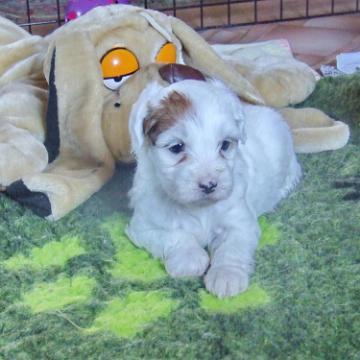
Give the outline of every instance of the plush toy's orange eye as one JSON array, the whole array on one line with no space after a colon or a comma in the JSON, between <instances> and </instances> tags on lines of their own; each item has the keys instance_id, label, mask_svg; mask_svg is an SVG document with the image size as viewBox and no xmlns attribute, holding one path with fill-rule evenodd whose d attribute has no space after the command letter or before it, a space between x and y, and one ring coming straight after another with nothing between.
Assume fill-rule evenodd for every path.
<instances>
[{"instance_id":1,"label":"plush toy's orange eye","mask_svg":"<svg viewBox=\"0 0 360 360\"><path fill-rule=\"evenodd\" d=\"M174 44L170 43L166 43L160 50L157 55L155 60L156 60L157 63L176 63L176 47Z\"/></svg>"},{"instance_id":2,"label":"plush toy's orange eye","mask_svg":"<svg viewBox=\"0 0 360 360\"><path fill-rule=\"evenodd\" d=\"M101 62L102 74L104 79L115 78L119 78L124 76L129 75L135 72L139 69L139 65L138 61L136 57L130 50L123 48L114 48L109 51L101 58Z\"/></svg>"}]
</instances>

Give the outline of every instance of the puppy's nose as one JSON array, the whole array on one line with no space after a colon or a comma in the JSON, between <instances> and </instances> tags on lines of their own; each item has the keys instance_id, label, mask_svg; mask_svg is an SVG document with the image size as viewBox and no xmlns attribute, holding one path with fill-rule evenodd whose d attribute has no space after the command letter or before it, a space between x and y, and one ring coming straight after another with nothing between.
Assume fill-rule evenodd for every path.
<instances>
[{"instance_id":1,"label":"puppy's nose","mask_svg":"<svg viewBox=\"0 0 360 360\"><path fill-rule=\"evenodd\" d=\"M199 186L202 191L206 194L209 194L215 191L216 186L217 188L217 183L212 181L207 182L209 183L199 183Z\"/></svg>"}]
</instances>

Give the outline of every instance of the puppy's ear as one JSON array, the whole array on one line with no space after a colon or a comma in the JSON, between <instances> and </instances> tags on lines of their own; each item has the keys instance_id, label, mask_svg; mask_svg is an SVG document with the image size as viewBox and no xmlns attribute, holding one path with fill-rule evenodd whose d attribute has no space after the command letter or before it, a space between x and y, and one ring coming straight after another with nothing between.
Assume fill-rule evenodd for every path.
<instances>
[{"instance_id":1,"label":"puppy's ear","mask_svg":"<svg viewBox=\"0 0 360 360\"><path fill-rule=\"evenodd\" d=\"M245 121L243 120L239 123L240 135L240 140L242 144L245 144L247 139L247 136L245 126Z\"/></svg>"},{"instance_id":2,"label":"puppy's ear","mask_svg":"<svg viewBox=\"0 0 360 360\"><path fill-rule=\"evenodd\" d=\"M152 82L145 88L133 106L130 114L129 123L129 131L131 139L132 152L136 155L138 154L144 142L145 137L144 128L144 121L146 117L149 110L151 104L157 100L160 96L160 91L164 88L160 84L156 82Z\"/></svg>"},{"instance_id":3,"label":"puppy's ear","mask_svg":"<svg viewBox=\"0 0 360 360\"><path fill-rule=\"evenodd\" d=\"M239 130L240 140L242 144L245 144L247 138L246 131L246 125L245 127L246 121L245 122L246 117L246 113L244 108L244 104L240 98L236 96L232 96L233 110L233 115L236 122ZM253 105L248 105L251 106Z\"/></svg>"},{"instance_id":4,"label":"puppy's ear","mask_svg":"<svg viewBox=\"0 0 360 360\"><path fill-rule=\"evenodd\" d=\"M239 130L240 140L242 144L245 144L247 138L246 133L245 120L245 116L244 107L241 101L238 97L234 97L233 102L233 115L236 122Z\"/></svg>"}]
</instances>

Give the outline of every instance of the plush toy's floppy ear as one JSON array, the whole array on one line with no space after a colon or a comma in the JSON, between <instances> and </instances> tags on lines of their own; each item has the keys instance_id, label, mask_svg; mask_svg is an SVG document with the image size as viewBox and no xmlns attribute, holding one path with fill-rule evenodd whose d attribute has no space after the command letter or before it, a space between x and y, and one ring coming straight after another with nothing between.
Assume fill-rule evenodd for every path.
<instances>
[{"instance_id":1,"label":"plush toy's floppy ear","mask_svg":"<svg viewBox=\"0 0 360 360\"><path fill-rule=\"evenodd\" d=\"M20 203L32 208L34 212L53 220L59 219L85 201L105 183L113 175L114 161L105 141L102 130L103 86L99 63L94 47L86 33L74 32L71 36L57 37L49 51L45 69L49 70L49 92L48 109L46 119L46 135L45 146L49 154L49 165L42 173L25 176L7 188L7 193Z\"/></svg>"},{"instance_id":2,"label":"plush toy's floppy ear","mask_svg":"<svg viewBox=\"0 0 360 360\"><path fill-rule=\"evenodd\" d=\"M103 107L103 82L99 63L94 46L91 42L86 32L75 32L70 36L56 38L53 49L49 51L45 64L45 70L51 67L49 71L49 104L47 116L47 142L51 136L56 137L51 131L58 131L60 140L59 147L59 153L65 153L69 155L104 162L108 161L109 153L102 132L101 122Z\"/></svg>"},{"instance_id":3,"label":"plush toy's floppy ear","mask_svg":"<svg viewBox=\"0 0 360 360\"><path fill-rule=\"evenodd\" d=\"M232 65L226 62L217 55L211 47L197 32L180 20L174 17L171 17L172 30L182 43L186 57L185 62L192 66L205 72L209 75L218 78L226 83L243 99L256 104L265 104L260 94L241 74L236 72Z\"/></svg>"}]
</instances>

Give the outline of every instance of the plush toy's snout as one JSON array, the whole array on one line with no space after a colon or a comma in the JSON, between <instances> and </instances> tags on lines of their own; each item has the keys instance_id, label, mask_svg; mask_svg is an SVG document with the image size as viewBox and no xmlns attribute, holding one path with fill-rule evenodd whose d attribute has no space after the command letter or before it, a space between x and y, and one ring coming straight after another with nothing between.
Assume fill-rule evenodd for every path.
<instances>
[{"instance_id":1,"label":"plush toy's snout","mask_svg":"<svg viewBox=\"0 0 360 360\"><path fill-rule=\"evenodd\" d=\"M171 84L182 80L189 79L205 81L206 79L204 75L198 70L186 65L178 64L167 64L159 68L159 73L162 79L166 81Z\"/></svg>"}]
</instances>

